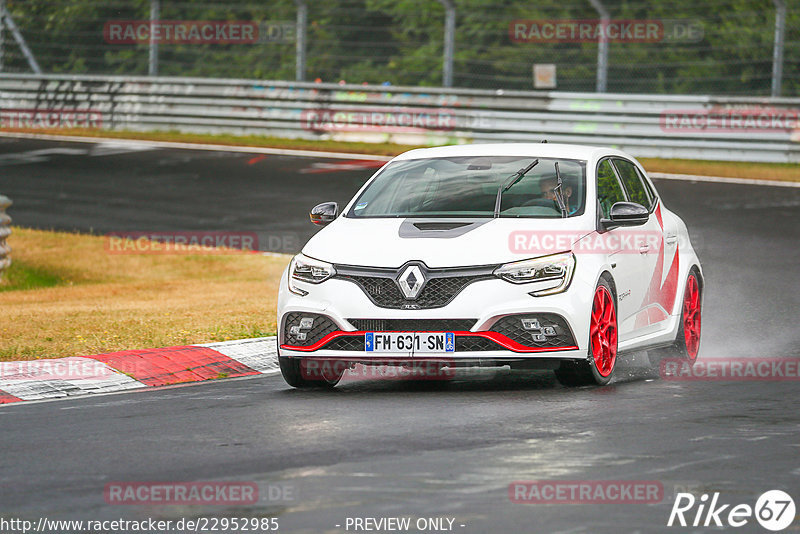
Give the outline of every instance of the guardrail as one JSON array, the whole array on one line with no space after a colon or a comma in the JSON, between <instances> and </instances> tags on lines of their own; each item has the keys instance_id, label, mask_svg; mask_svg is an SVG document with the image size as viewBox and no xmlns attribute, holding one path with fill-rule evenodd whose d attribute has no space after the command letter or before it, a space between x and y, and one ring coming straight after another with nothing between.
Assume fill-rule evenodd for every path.
<instances>
[{"instance_id":1,"label":"guardrail","mask_svg":"<svg viewBox=\"0 0 800 534\"><path fill-rule=\"evenodd\" d=\"M617 147L640 157L648 157L800 163L800 98L769 98L575 93L324 84L231 79L172 78L0 74L0 119L3 129L88 127L139 131L176 130L186 132L276 136L292 138L387 142L420 144L541 141L575 143Z\"/></svg>"},{"instance_id":2,"label":"guardrail","mask_svg":"<svg viewBox=\"0 0 800 534\"><path fill-rule=\"evenodd\" d=\"M0 279L3 273L11 264L10 254L11 250L6 241L6 238L10 235L11 231L10 227L11 219L5 211L13 202L7 197L0 195Z\"/></svg>"}]
</instances>

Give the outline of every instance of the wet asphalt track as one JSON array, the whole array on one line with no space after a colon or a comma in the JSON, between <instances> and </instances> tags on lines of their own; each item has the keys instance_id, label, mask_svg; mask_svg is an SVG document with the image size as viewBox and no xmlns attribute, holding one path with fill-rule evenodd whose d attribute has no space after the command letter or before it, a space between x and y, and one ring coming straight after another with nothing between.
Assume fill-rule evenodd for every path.
<instances>
[{"instance_id":1,"label":"wet asphalt track","mask_svg":"<svg viewBox=\"0 0 800 534\"><path fill-rule=\"evenodd\" d=\"M662 379L629 360L620 380L608 387L571 390L560 387L548 373L485 372L454 383L346 382L328 393L288 389L277 375L107 396L0 407L0 517L101 519L122 517L279 516L281 532L344 532L345 517L454 517L454 532L698 532L712 529L665 528L676 488L720 493L720 502L754 504L759 493L776 488L790 492L800 506L800 426L798 382L670 382ZM0 143L0 192L16 200L11 214L18 225L102 232L125 230L251 230L287 251L314 232L306 216L309 207L321 200L346 200L372 170L315 171L340 161L271 156L254 161L255 155L165 149L102 155L83 154L91 145L2 139ZM666 204L686 220L704 266L707 282L701 355L707 357L800 357L798 262L800 258L800 189L662 181L657 184ZM294 489L293 497L242 507L108 506L103 499L104 484L114 481L181 481L244 480ZM514 480L655 480L663 482L666 496L661 504L527 505L510 503L507 486ZM738 532L766 532L752 521ZM58 148L74 153L34 153Z\"/></svg>"}]
</instances>

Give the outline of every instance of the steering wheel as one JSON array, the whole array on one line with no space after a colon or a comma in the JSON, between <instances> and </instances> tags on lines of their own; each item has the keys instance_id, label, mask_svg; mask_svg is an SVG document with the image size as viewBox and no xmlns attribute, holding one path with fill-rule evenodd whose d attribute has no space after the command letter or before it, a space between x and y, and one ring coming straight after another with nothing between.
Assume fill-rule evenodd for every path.
<instances>
[{"instance_id":1,"label":"steering wheel","mask_svg":"<svg viewBox=\"0 0 800 534\"><path fill-rule=\"evenodd\" d=\"M536 198L527 201L521 205L522 207L535 206L545 207L553 209L555 211L559 211L557 208L554 200L543 198Z\"/></svg>"}]
</instances>

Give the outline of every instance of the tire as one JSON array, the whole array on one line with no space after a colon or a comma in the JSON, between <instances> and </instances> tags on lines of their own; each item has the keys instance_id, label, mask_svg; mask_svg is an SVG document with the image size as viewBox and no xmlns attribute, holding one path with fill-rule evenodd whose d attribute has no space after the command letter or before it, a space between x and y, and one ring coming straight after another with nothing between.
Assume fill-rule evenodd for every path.
<instances>
[{"instance_id":1,"label":"tire","mask_svg":"<svg viewBox=\"0 0 800 534\"><path fill-rule=\"evenodd\" d=\"M699 351L701 329L702 285L699 273L696 267L692 267L688 275L685 289L679 326L676 338L672 345L667 347L648 351L648 356L651 366L660 367L661 360L668 358L687 360L692 366L697 358Z\"/></svg>"},{"instance_id":2,"label":"tire","mask_svg":"<svg viewBox=\"0 0 800 534\"><path fill-rule=\"evenodd\" d=\"M330 366L325 366L321 372L309 373L304 360L296 358L291 358L278 356L279 366L283 377L287 384L296 388L332 388L336 386L347 368L342 362L332 362ZM308 374L318 374L322 377L318 379L308 378Z\"/></svg>"},{"instance_id":3,"label":"tire","mask_svg":"<svg viewBox=\"0 0 800 534\"><path fill-rule=\"evenodd\" d=\"M585 360L564 361L555 372L557 378L562 385L569 387L573 387L589 385L607 385L613 377L616 361L618 342L618 325L616 309L616 301L610 281L603 276L598 283L593 296L590 322L589 353Z\"/></svg>"}]
</instances>

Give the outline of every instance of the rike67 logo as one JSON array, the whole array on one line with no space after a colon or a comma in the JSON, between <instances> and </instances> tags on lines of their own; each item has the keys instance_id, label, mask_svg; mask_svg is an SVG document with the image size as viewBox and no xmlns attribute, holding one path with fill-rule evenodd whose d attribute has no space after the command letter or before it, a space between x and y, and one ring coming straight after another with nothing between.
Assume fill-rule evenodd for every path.
<instances>
[{"instance_id":1,"label":"rike67 logo","mask_svg":"<svg viewBox=\"0 0 800 534\"><path fill-rule=\"evenodd\" d=\"M796 511L795 504L791 496L780 490L771 490L764 493L757 499L754 507L744 503L733 505L719 503L719 492L715 492L709 499L709 494L704 494L697 498L692 493L678 493L666 526L717 527L728 527L737 528L750 524L753 518L765 529L776 532L787 528L794 522Z\"/></svg>"}]
</instances>

